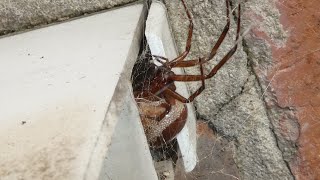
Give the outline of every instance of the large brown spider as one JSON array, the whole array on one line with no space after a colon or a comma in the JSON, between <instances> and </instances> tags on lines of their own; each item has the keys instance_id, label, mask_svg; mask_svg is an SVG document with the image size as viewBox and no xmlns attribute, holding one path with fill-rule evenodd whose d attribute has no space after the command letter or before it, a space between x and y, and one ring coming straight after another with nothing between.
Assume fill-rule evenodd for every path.
<instances>
[{"instance_id":1,"label":"large brown spider","mask_svg":"<svg viewBox=\"0 0 320 180\"><path fill-rule=\"evenodd\" d=\"M181 0L189 21L189 27L187 40L185 50L176 58L170 61L167 58L159 56L146 56L143 58L154 58L163 65L159 66L152 63L148 64L147 73L149 76L138 83L133 81L133 88L135 99L138 105L142 123L150 146L158 146L171 140L179 133L185 124L187 115L187 109L185 104L193 101L205 88L205 79L208 79L214 76L217 72L230 58L236 51L237 47L237 41L234 47L230 50L208 74L204 74L202 65L213 58L216 54L228 31L230 26L230 0L226 0L226 4L227 22L222 33L213 47L208 57L201 57L195 60L184 60L190 51L193 28L193 22L190 13L187 8L184 0ZM196 81L201 81L202 85L199 89L192 93L190 97L186 98L176 92L175 81L181 81L185 82ZM201 75L178 75L173 72L171 68L176 68L197 66L199 64ZM238 8L236 41L238 40L240 31L240 15L241 7L239 3Z\"/></svg>"}]
</instances>

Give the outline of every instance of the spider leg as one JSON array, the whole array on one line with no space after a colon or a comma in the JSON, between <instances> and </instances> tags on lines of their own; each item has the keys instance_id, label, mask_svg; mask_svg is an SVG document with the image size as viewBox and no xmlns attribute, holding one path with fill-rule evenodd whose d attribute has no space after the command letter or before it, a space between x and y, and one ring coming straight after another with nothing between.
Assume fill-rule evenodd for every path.
<instances>
[{"instance_id":1,"label":"spider leg","mask_svg":"<svg viewBox=\"0 0 320 180\"><path fill-rule=\"evenodd\" d=\"M230 19L229 14L230 4L229 0L226 0L226 9L227 19L227 23L224 28L218 40L212 49L208 57L203 60L202 63L204 63L212 59L216 54L218 49L222 43L225 38L227 33L228 33L230 25ZM168 67L189 67L193 66L198 65L199 61L197 60L187 60L185 61L177 61L173 62L173 61L169 63Z\"/></svg>"},{"instance_id":2,"label":"spider leg","mask_svg":"<svg viewBox=\"0 0 320 180\"><path fill-rule=\"evenodd\" d=\"M204 79L208 79L214 76L217 72L230 58L236 51L237 50L238 42L237 41L236 43L233 48L229 50L229 51L216 66L212 69L208 75L174 75L170 76L171 79L175 81L198 81ZM241 7L239 3L238 9L237 28L237 30L236 41L238 40L240 32L240 15ZM178 66L185 67L189 67L193 65L192 63L194 63L195 66L197 60L192 60L188 65L188 61L180 62L180 65ZM198 64L203 64L203 62L198 60Z\"/></svg>"},{"instance_id":3,"label":"spider leg","mask_svg":"<svg viewBox=\"0 0 320 180\"><path fill-rule=\"evenodd\" d=\"M159 62L161 65L165 65L165 64L169 63L169 59L165 57L154 55L151 56L153 57L155 61ZM165 60L165 62L164 62L159 59Z\"/></svg>"},{"instance_id":4,"label":"spider leg","mask_svg":"<svg viewBox=\"0 0 320 180\"><path fill-rule=\"evenodd\" d=\"M175 65L170 68L185 67L190 67L198 65L203 64L206 62L204 57L201 57L201 58L190 60L175 62L171 64Z\"/></svg>"},{"instance_id":5,"label":"spider leg","mask_svg":"<svg viewBox=\"0 0 320 180\"><path fill-rule=\"evenodd\" d=\"M164 93L169 96L170 96L175 99L176 99L181 102L184 103L188 103L193 101L205 88L205 80L203 79L201 79L202 84L193 94L188 97L190 98L186 98L181 95L178 93L168 88L164 90ZM203 67L201 63L200 66L201 76L204 76Z\"/></svg>"},{"instance_id":6,"label":"spider leg","mask_svg":"<svg viewBox=\"0 0 320 180\"><path fill-rule=\"evenodd\" d=\"M190 12L189 11L184 0L181 0L183 4L183 6L186 12L189 22L189 27L187 40L186 44L185 51L183 52L177 57L167 64L170 64L171 62L180 61L184 59L188 54L190 51L191 47L191 43L193 31L193 23Z\"/></svg>"},{"instance_id":7,"label":"spider leg","mask_svg":"<svg viewBox=\"0 0 320 180\"><path fill-rule=\"evenodd\" d=\"M169 59L168 58L156 55L146 55L146 57L151 58L149 57L154 58L158 61L159 61L159 59L165 60L167 64L169 61Z\"/></svg>"},{"instance_id":8,"label":"spider leg","mask_svg":"<svg viewBox=\"0 0 320 180\"><path fill-rule=\"evenodd\" d=\"M165 63L161 61L157 58L155 58L155 61L159 62L160 64L164 65Z\"/></svg>"},{"instance_id":9,"label":"spider leg","mask_svg":"<svg viewBox=\"0 0 320 180\"><path fill-rule=\"evenodd\" d=\"M156 58L157 61L160 62L159 59L165 60L167 64L169 61L169 59L168 58L156 55L152 55L152 57ZM163 62L160 63L165 64Z\"/></svg>"},{"instance_id":10,"label":"spider leg","mask_svg":"<svg viewBox=\"0 0 320 180\"><path fill-rule=\"evenodd\" d=\"M214 57L217 52L217 51L224 39L229 29L230 25L229 8L229 4L230 4L229 0L226 0L226 9L227 19L227 23L224 28L223 31L223 32L219 38L217 42L212 49L210 54L205 61L205 62L210 60ZM240 4L239 5L240 7Z\"/></svg>"}]
</instances>

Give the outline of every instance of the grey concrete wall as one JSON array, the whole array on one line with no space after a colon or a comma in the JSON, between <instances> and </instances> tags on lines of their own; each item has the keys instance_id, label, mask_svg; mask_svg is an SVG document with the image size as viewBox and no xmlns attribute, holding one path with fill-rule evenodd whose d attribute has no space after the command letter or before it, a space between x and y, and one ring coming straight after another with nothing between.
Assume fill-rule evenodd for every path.
<instances>
[{"instance_id":1,"label":"grey concrete wall","mask_svg":"<svg viewBox=\"0 0 320 180\"><path fill-rule=\"evenodd\" d=\"M235 144L234 154L234 158L240 173L240 179L292 179L292 175L285 162L282 153L278 147L274 133L272 131L263 99L263 89L260 87L255 75L252 71L251 63L241 42L237 51L229 62L212 78L206 81L206 89L196 100L194 104L197 110L198 118L210 122L220 135ZM194 31L191 51L187 59L193 59L207 55L220 35L226 23L225 1L215 1L201 0L195 1L187 0L187 5L192 14L194 22ZM180 52L184 51L187 34L188 22L180 1L165 0L173 32L178 48ZM231 28L224 42L219 49L219 52L215 58L204 66L206 73L231 49L235 42L235 24L232 20ZM271 2L260 2L247 1L242 3L243 9L252 8L263 9L265 13L269 13L272 21L266 21L270 24L264 24L266 27L275 24L276 20L279 16L270 5ZM198 67L185 69L188 74L199 74ZM190 91L194 91L201 85L193 83L189 83ZM248 20L242 26L242 31L248 27ZM278 35L271 30L270 30L271 34ZM233 2L233 6L237 5L237 2Z\"/></svg>"},{"instance_id":2,"label":"grey concrete wall","mask_svg":"<svg viewBox=\"0 0 320 180\"><path fill-rule=\"evenodd\" d=\"M52 23L53 22L65 20L74 17L82 15L88 13L96 12L102 10L126 4L137 0L4 0L0 2L0 35L31 28L35 26Z\"/></svg>"}]
</instances>

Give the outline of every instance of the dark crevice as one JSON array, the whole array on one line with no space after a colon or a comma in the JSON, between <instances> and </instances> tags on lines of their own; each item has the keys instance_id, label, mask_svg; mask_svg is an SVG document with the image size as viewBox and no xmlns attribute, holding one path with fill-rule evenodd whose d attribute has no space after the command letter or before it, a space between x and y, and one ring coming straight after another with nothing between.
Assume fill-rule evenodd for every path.
<instances>
[{"instance_id":1,"label":"dark crevice","mask_svg":"<svg viewBox=\"0 0 320 180\"><path fill-rule=\"evenodd\" d=\"M270 128L271 131L274 136L275 142L276 140L276 145L280 152L281 152L282 158L291 175L294 180L296 179L290 167L290 166L289 162L285 160L284 154L281 150L280 146L279 145L279 141L274 130L274 128ZM269 120L269 116L267 114L267 116Z\"/></svg>"}]
</instances>

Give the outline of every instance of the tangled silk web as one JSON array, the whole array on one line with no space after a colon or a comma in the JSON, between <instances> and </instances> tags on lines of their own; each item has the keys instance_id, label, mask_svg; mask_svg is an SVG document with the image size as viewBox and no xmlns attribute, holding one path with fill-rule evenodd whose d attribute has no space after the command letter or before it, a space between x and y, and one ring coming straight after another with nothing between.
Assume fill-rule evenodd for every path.
<instances>
[{"instance_id":1,"label":"tangled silk web","mask_svg":"<svg viewBox=\"0 0 320 180\"><path fill-rule=\"evenodd\" d=\"M269 81L262 79L258 83L253 71L252 67L258 68L258 72L267 72L267 68L271 67L267 54L267 48L256 48L256 44L260 44L250 37L243 43L254 47L250 49L245 46L241 47L242 37L248 33L251 28L274 29L265 27L271 24L278 27L279 31L265 32L271 36L281 37L282 31L278 21L278 13L269 1L257 1L232 1L232 12L238 3L244 3L242 11L243 15L252 11L256 12L262 17L262 21L243 18L240 37L238 41L234 41L235 25L235 16L231 18L231 28L216 57L205 66L205 71L211 69L233 45L239 43L239 48L233 58L237 60L231 60L217 76L206 82L207 94L214 98L208 100L207 96L201 96L195 104L198 109L197 134L197 147L198 163L192 172L185 172L183 163L178 145L175 140L157 149L151 149L152 154L160 179L175 179L179 180L190 179L200 180L205 179L250 179L270 179L274 178L291 179L290 170L287 166L284 156L287 150L282 149L284 153L279 151L274 133L267 115L272 112L265 109L263 99L267 97L273 97L269 86L275 74L271 77ZM187 5L191 11L194 22L194 33L190 55L193 59L208 54L209 50L219 37L226 22L225 6L224 1L188 1ZM146 42L143 40L143 45L132 75L133 89L141 86L142 81L146 87L150 84L151 77L154 72L151 55ZM179 19L171 24L180 52L184 50L188 27L188 22L180 1L165 0L169 14ZM169 162L173 168L163 168L163 162ZM187 69L187 74L195 74ZM197 87L190 86L192 92ZM206 112L211 116L204 116Z\"/></svg>"},{"instance_id":2,"label":"tangled silk web","mask_svg":"<svg viewBox=\"0 0 320 180\"><path fill-rule=\"evenodd\" d=\"M239 179L239 174L233 158L234 144L226 139L216 134L213 127L210 123L203 121L197 121L197 151L198 161L195 169L191 172L185 172L181 154L179 150L179 145L175 139L167 143L160 147L155 148L153 147L149 147L151 152L159 178L163 180L168 179L184 180L186 179L190 180L195 179L195 180L204 179ZM151 78L154 71L152 64L153 62L151 55L151 53L145 40L142 43L142 48L140 51L139 56L133 69L131 78L134 91L142 87L142 85L147 86L150 84ZM148 83L141 83L146 82Z\"/></svg>"}]
</instances>

